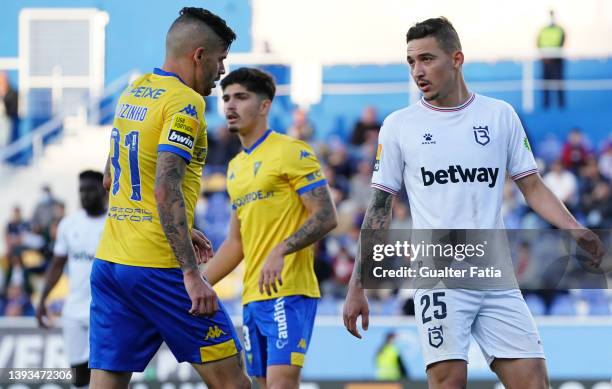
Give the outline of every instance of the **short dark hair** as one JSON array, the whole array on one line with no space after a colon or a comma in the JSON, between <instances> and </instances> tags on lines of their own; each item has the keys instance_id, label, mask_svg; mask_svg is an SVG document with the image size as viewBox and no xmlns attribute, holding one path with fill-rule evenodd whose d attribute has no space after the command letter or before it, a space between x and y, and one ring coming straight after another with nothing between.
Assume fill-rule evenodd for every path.
<instances>
[{"instance_id":1,"label":"short dark hair","mask_svg":"<svg viewBox=\"0 0 612 389\"><path fill-rule=\"evenodd\" d=\"M86 171L82 171L79 175L79 180L86 179L91 179L97 181L99 181L101 185L103 181L103 175L101 172L92 170L84 170Z\"/></svg>"},{"instance_id":2,"label":"short dark hair","mask_svg":"<svg viewBox=\"0 0 612 389\"><path fill-rule=\"evenodd\" d=\"M275 82L272 76L268 73L255 68L242 67L231 72L221 80L221 86L224 91L229 85L236 84L244 86L249 91L266 97L271 100L273 100L275 95L276 89Z\"/></svg>"},{"instance_id":3,"label":"short dark hair","mask_svg":"<svg viewBox=\"0 0 612 389\"><path fill-rule=\"evenodd\" d=\"M431 18L417 23L409 29L406 35L407 44L412 40L424 38L432 35L436 40L441 48L447 53L451 53L457 50L461 50L461 44L457 32L449 20L444 17L437 18Z\"/></svg>"},{"instance_id":4,"label":"short dark hair","mask_svg":"<svg viewBox=\"0 0 612 389\"><path fill-rule=\"evenodd\" d=\"M202 22L215 32L214 33L223 41L226 48L228 48L236 38L235 32L229 27L224 19L206 9L195 7L183 7L179 13L181 15L175 20L174 24L196 19Z\"/></svg>"}]
</instances>

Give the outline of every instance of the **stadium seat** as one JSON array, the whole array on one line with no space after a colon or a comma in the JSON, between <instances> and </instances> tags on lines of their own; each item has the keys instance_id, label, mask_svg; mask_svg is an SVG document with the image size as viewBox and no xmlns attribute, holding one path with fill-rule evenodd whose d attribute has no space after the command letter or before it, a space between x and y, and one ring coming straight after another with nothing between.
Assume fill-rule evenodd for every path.
<instances>
[{"instance_id":1,"label":"stadium seat","mask_svg":"<svg viewBox=\"0 0 612 389\"><path fill-rule=\"evenodd\" d=\"M533 294L528 294L524 297L526 302L532 315L537 316L541 316L546 314L546 307L544 302L542 298L537 295Z\"/></svg>"},{"instance_id":2,"label":"stadium seat","mask_svg":"<svg viewBox=\"0 0 612 389\"><path fill-rule=\"evenodd\" d=\"M553 303L550 310L550 315L559 315L572 316L577 314L576 305L574 298L568 295L561 295L556 298Z\"/></svg>"}]
</instances>

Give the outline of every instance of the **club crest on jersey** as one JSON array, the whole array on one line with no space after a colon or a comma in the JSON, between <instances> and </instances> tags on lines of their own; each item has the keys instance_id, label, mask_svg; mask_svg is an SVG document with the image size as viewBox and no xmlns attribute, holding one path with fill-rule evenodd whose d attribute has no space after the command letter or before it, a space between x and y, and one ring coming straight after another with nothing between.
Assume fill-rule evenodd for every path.
<instances>
[{"instance_id":1,"label":"club crest on jersey","mask_svg":"<svg viewBox=\"0 0 612 389\"><path fill-rule=\"evenodd\" d=\"M423 145L430 144L436 144L436 142L437 141L433 140L433 135L430 133L426 132L423 136L424 140L422 143Z\"/></svg>"},{"instance_id":2,"label":"club crest on jersey","mask_svg":"<svg viewBox=\"0 0 612 389\"><path fill-rule=\"evenodd\" d=\"M473 126L475 142L483 146L487 145L490 141L490 138L488 126Z\"/></svg>"},{"instance_id":3,"label":"club crest on jersey","mask_svg":"<svg viewBox=\"0 0 612 389\"><path fill-rule=\"evenodd\" d=\"M256 161L254 164L254 176L256 176L260 167L262 162L260 161Z\"/></svg>"},{"instance_id":4,"label":"club crest on jersey","mask_svg":"<svg viewBox=\"0 0 612 389\"><path fill-rule=\"evenodd\" d=\"M442 326L434 327L436 326L433 327L428 329L429 344L433 347L438 348L443 344L443 331Z\"/></svg>"},{"instance_id":5,"label":"club crest on jersey","mask_svg":"<svg viewBox=\"0 0 612 389\"><path fill-rule=\"evenodd\" d=\"M300 153L300 160L304 158L306 158L312 155L306 150L301 150Z\"/></svg>"}]
</instances>

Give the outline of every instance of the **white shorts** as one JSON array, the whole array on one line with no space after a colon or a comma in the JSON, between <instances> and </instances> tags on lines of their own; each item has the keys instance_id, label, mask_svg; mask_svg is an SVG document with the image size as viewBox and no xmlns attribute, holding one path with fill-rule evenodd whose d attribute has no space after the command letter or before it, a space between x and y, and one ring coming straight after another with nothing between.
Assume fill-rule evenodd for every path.
<instances>
[{"instance_id":1,"label":"white shorts","mask_svg":"<svg viewBox=\"0 0 612 389\"><path fill-rule=\"evenodd\" d=\"M89 361L89 319L76 319L63 317L62 320L65 354L68 361L71 366L82 364Z\"/></svg>"},{"instance_id":2,"label":"white shorts","mask_svg":"<svg viewBox=\"0 0 612 389\"><path fill-rule=\"evenodd\" d=\"M414 296L416 321L426 366L439 361L458 359L467 361L471 334L479 345L488 364L492 363L495 358L545 358L540 338L535 323L519 290L490 290L440 289L418 289Z\"/></svg>"}]
</instances>

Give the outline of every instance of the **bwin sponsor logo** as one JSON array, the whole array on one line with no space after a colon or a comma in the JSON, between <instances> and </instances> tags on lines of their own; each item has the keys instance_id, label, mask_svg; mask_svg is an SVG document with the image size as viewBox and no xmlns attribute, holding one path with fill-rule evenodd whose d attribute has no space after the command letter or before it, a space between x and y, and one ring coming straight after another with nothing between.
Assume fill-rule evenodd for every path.
<instances>
[{"instance_id":1,"label":"bwin sponsor logo","mask_svg":"<svg viewBox=\"0 0 612 389\"><path fill-rule=\"evenodd\" d=\"M168 137L168 140L175 143L180 144L187 147L191 149L193 147L194 143L194 138L191 136L187 134L178 131L172 130L171 130Z\"/></svg>"},{"instance_id":2,"label":"bwin sponsor logo","mask_svg":"<svg viewBox=\"0 0 612 389\"><path fill-rule=\"evenodd\" d=\"M487 183L490 188L495 187L499 173L499 168L487 168L483 167L473 168L464 168L460 165L452 165L445 169L441 169L434 172L426 170L425 167L421 167L422 178L424 186L429 186L435 183L441 184L456 183L478 182Z\"/></svg>"}]
</instances>

